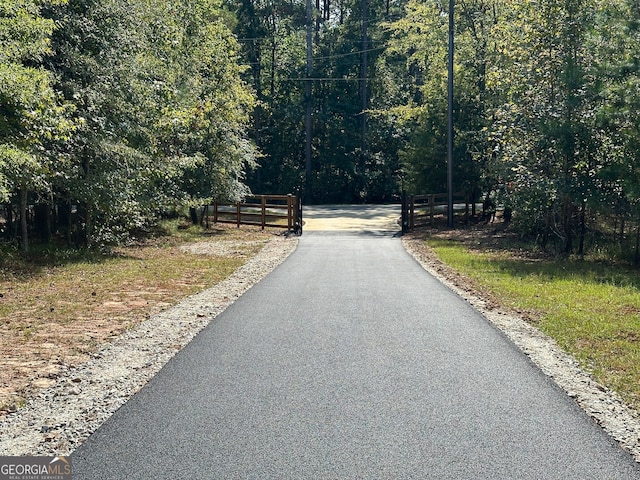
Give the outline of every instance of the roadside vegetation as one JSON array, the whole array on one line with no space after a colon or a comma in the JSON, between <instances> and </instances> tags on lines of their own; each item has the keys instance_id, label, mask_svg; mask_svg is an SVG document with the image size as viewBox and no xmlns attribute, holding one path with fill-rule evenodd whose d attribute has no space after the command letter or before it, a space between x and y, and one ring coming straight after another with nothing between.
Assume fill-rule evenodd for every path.
<instances>
[{"instance_id":1,"label":"roadside vegetation","mask_svg":"<svg viewBox=\"0 0 640 480\"><path fill-rule=\"evenodd\" d=\"M640 271L610 259L585 257L581 259L551 255L536 248L533 241L529 242L499 229L474 226L468 229L422 232L424 240L441 261L455 269L471 281L474 288L494 302L519 314L555 340L564 349L575 357L601 383L619 393L630 405L640 412Z\"/></svg>"},{"instance_id":2,"label":"roadside vegetation","mask_svg":"<svg viewBox=\"0 0 640 480\"><path fill-rule=\"evenodd\" d=\"M299 192L305 203L373 203L398 201L399 194L444 193L448 186L447 144L449 12L444 2L432 0L318 1L308 10L306 1L208 0L0 0L0 239L8 244L0 247L0 326L14 336L6 347L39 346L36 363L50 361L58 330L85 336L87 346L109 335L114 323L127 328L121 305L139 306L144 314L198 288L239 262L224 265L211 258L196 260L163 240L132 244L139 231L154 228L165 218L187 210L196 225L199 209L215 201L236 201L252 194ZM619 265L640 265L640 7L632 0L469 0L455 5L453 191L464 193L489 216L501 206L513 232L552 257L479 250L464 254L467 244L434 244L438 251L515 308L530 312L534 320L603 379L638 405L638 322L635 271ZM113 320L98 334L81 323L100 315ZM111 247L110 256L97 252Z\"/></svg>"},{"instance_id":3,"label":"roadside vegetation","mask_svg":"<svg viewBox=\"0 0 640 480\"><path fill-rule=\"evenodd\" d=\"M83 362L102 345L154 314L177 303L183 298L219 283L260 250L271 234L256 229L219 226L209 230L174 222L166 223L152 236L106 252L34 246L28 258L19 253L15 245L0 244L0 349L3 355L3 367L0 373L0 415L18 407L32 390L52 384L61 369ZM207 254L193 254L185 246L208 241L227 248Z\"/></svg>"},{"instance_id":4,"label":"roadside vegetation","mask_svg":"<svg viewBox=\"0 0 640 480\"><path fill-rule=\"evenodd\" d=\"M447 187L447 113L448 5L437 0L352 0L318 1L308 10L304 0L262 2L255 0L144 0L0 0L0 236L28 251L32 242L46 242L61 235L78 248L122 243L135 230L153 225L170 212L186 208L192 212L214 201L235 201L249 194L300 193L306 203L383 203L397 201L403 189L409 194L443 193ZM593 254L589 233L605 227L636 238L621 251L640 265L640 231L631 229L640 221L640 61L640 7L632 0L468 0L456 3L453 13L455 34L453 190L491 208L503 204L521 234L535 237L539 245L566 255Z\"/></svg>"}]
</instances>

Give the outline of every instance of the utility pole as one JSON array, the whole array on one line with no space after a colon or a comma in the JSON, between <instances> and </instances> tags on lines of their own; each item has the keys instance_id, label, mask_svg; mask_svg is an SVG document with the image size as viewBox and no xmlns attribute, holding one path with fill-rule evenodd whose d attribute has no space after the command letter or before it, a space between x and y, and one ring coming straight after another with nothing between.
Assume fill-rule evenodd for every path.
<instances>
[{"instance_id":1,"label":"utility pole","mask_svg":"<svg viewBox=\"0 0 640 480\"><path fill-rule=\"evenodd\" d=\"M305 105L306 109L305 116L305 131L306 135L305 150L305 191L308 201L311 195L312 171L312 130L313 126L312 119L312 77L313 60L312 56L313 52L313 15L312 0L306 0L306 40L307 44L306 65L305 100Z\"/></svg>"},{"instance_id":2,"label":"utility pole","mask_svg":"<svg viewBox=\"0 0 640 480\"><path fill-rule=\"evenodd\" d=\"M453 138L454 134L453 123L453 97L454 83L453 79L454 69L454 0L449 0L449 39L448 62L448 130L447 153L447 169L448 213L448 219L447 223L449 228L453 228Z\"/></svg>"},{"instance_id":3,"label":"utility pole","mask_svg":"<svg viewBox=\"0 0 640 480\"><path fill-rule=\"evenodd\" d=\"M367 126L368 90L367 91L368 55L368 15L369 5L368 0L362 0L362 33L361 74L361 142L360 169L361 183L360 187L364 189L365 183L365 176L366 160L367 144L366 140Z\"/></svg>"}]
</instances>

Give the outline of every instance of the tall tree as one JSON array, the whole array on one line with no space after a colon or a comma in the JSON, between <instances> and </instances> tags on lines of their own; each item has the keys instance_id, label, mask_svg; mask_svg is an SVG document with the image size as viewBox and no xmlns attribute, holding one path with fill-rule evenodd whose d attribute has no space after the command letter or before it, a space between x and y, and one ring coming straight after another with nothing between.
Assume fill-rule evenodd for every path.
<instances>
[{"instance_id":1,"label":"tall tree","mask_svg":"<svg viewBox=\"0 0 640 480\"><path fill-rule=\"evenodd\" d=\"M244 75L256 93L259 102L252 114L253 123L252 136L261 153L257 168L249 173L248 185L258 193L274 193L291 192L304 183L305 155L305 129L304 125L305 103L306 55L305 1L286 2L282 1L266 2L254 0L243 0L229 3L238 20L234 30L242 46L242 58L250 67Z\"/></svg>"},{"instance_id":2,"label":"tall tree","mask_svg":"<svg viewBox=\"0 0 640 480\"><path fill-rule=\"evenodd\" d=\"M369 1L363 11L361 2L342 0L334 2L316 2L313 42L313 114L312 169L306 173L305 150L305 116L306 52L305 1L291 3L244 1L234 4L239 17L246 20L237 24L236 31L244 45L245 60L252 62L251 77L262 101L254 113L255 137L261 151L260 167L251 175L250 182L253 188L264 192L290 191L307 184L306 200L318 202L356 202L390 200L397 189L396 180L398 135L393 135L394 125L382 117L369 118L368 110L376 109L376 102L387 99L381 84L370 80L375 78L375 60L382 50L387 33L381 28L381 20L401 10L400 3ZM250 14L258 16L258 23Z\"/></svg>"},{"instance_id":3,"label":"tall tree","mask_svg":"<svg viewBox=\"0 0 640 480\"><path fill-rule=\"evenodd\" d=\"M388 108L388 114L404 122L411 131L409 144L402 150L403 168L408 173L409 187L417 191L446 191L447 68L448 34L447 14L442 4L434 1L423 2L411 1L406 6L406 15L387 26L392 36L379 66L386 74L396 78L396 84L405 86L402 90L393 89L397 104ZM456 32L456 63L454 67L455 88L454 109L455 146L454 157L454 189L472 191L483 181L482 172L491 157L491 149L486 137L486 129L491 122L492 108L497 98L486 79L495 49L492 38L492 33L496 20L497 2L481 0L456 2L455 18ZM493 189L493 179L485 178L483 187L487 190Z\"/></svg>"},{"instance_id":4,"label":"tall tree","mask_svg":"<svg viewBox=\"0 0 640 480\"><path fill-rule=\"evenodd\" d=\"M618 226L618 239L621 246L625 238L627 221L635 221L636 225L640 225L640 149L640 61L638 57L640 46L640 9L635 1L609 1L606 8L599 9L598 53L601 60L599 67L599 77L603 80L602 102L598 115L608 136L608 141L605 146L608 162L599 169L597 176L599 183L599 195L596 199L599 212L615 216ZM636 227L633 258L636 265L640 264L640 229Z\"/></svg>"},{"instance_id":5,"label":"tall tree","mask_svg":"<svg viewBox=\"0 0 640 480\"><path fill-rule=\"evenodd\" d=\"M510 132L506 138L503 158L508 163L514 188L512 199L520 214L521 226L543 232L543 238L556 237L561 251L568 254L578 245L578 250L582 251L586 217L587 199L594 196L594 174L604 161L602 146L604 141L596 114L600 104L601 83L597 73L598 59L595 55L593 39L596 17L596 4L588 0L545 0L534 7L527 4L514 4L509 12L509 21L503 23L510 44L500 45L510 62L507 75L498 75L497 80L508 85L509 92L507 101L499 113L504 130Z\"/></svg>"},{"instance_id":6,"label":"tall tree","mask_svg":"<svg viewBox=\"0 0 640 480\"><path fill-rule=\"evenodd\" d=\"M184 0L170 4L154 0L131 3L123 0L70 0L66 4L52 8L49 13L59 26L53 38L55 55L50 58L49 68L57 74L59 88L75 106L79 127L72 141L67 143L65 153L75 161L73 167L59 183L59 195L69 203L78 201L81 220L80 242L90 246L96 240L109 241L153 221L161 210L178 205L205 202L215 197L237 197L244 192L243 171L255 154L246 134L247 114L253 106L253 97L240 78L240 68L236 60L237 45L226 23L227 16L219 2L208 0Z\"/></svg>"},{"instance_id":7,"label":"tall tree","mask_svg":"<svg viewBox=\"0 0 640 480\"><path fill-rule=\"evenodd\" d=\"M40 2L33 0L0 0L0 201L7 201L11 193L17 194L19 199L21 228L21 249L26 252L29 248L27 222L27 205L29 192L48 193L57 167L57 159L51 157L45 148L46 143L61 137L71 128L65 118L65 112L56 93L51 86L53 76L41 66L42 57L49 52L49 40L55 24L41 16Z\"/></svg>"}]
</instances>

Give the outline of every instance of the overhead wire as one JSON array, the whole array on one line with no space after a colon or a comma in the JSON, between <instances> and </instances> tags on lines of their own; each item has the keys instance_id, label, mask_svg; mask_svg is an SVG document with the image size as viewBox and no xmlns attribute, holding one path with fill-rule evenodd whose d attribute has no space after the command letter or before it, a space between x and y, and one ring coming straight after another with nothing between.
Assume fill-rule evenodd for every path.
<instances>
[{"instance_id":1,"label":"overhead wire","mask_svg":"<svg viewBox=\"0 0 640 480\"><path fill-rule=\"evenodd\" d=\"M358 50L351 52L339 53L328 55L313 56L314 61L323 61L355 56L359 56L365 53L381 51L388 47L386 44L382 46ZM302 77L295 77L283 78L279 78L284 81L305 81L309 80L316 81L343 81L350 82L373 81L373 78L355 78L333 77L316 77L312 78ZM265 36L263 37L246 37L236 39L240 42L261 42L271 40L272 36ZM386 22L394 18L400 18L402 14L394 14L382 19L371 19L366 22L368 25ZM249 62L244 65L253 66L257 66L262 64L259 62ZM362 43L359 39L356 43ZM372 42L370 39L368 43Z\"/></svg>"},{"instance_id":2,"label":"overhead wire","mask_svg":"<svg viewBox=\"0 0 640 480\"><path fill-rule=\"evenodd\" d=\"M386 18L380 19L378 18L366 20L367 25L372 25L378 23L382 23L386 22L395 18L400 18L404 15L400 14L393 14ZM262 36L260 37L249 37L237 38L237 41L242 42L259 41L263 41L270 40L273 36Z\"/></svg>"}]
</instances>

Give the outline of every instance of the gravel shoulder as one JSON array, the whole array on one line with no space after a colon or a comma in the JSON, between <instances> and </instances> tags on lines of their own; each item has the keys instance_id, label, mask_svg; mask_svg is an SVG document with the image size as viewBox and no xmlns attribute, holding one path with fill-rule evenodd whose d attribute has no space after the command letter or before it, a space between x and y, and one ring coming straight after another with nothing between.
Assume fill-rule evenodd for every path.
<instances>
[{"instance_id":1,"label":"gravel shoulder","mask_svg":"<svg viewBox=\"0 0 640 480\"><path fill-rule=\"evenodd\" d=\"M180 350L203 328L247 290L278 266L297 247L297 239L276 237L233 275L217 285L187 299L178 305L149 319L94 354L91 360L81 366L63 371L54 385L43 391L16 412L5 417L0 423L0 454L20 456L31 455L68 455L142 387ZM640 463L640 418L615 393L606 389L580 368L577 361L563 352L552 340L521 318L480 296L464 278L440 262L422 241L405 236L402 241L406 250L429 272L467 301L515 343L545 374L549 376ZM197 253L204 254L221 247L212 243L197 245Z\"/></svg>"},{"instance_id":2,"label":"gravel shoulder","mask_svg":"<svg viewBox=\"0 0 640 480\"><path fill-rule=\"evenodd\" d=\"M297 238L274 237L260 252L222 282L145 321L93 354L89 361L76 368L68 368L61 372L55 384L42 391L19 410L4 417L0 423L0 455L15 456L42 455L68 455L141 388L180 350L203 328L246 291L279 265L297 246ZM205 242L191 247L197 254L217 254L219 250L233 248L219 242Z\"/></svg>"},{"instance_id":3,"label":"gravel shoulder","mask_svg":"<svg viewBox=\"0 0 640 480\"><path fill-rule=\"evenodd\" d=\"M492 324L501 331L547 375L574 400L586 413L640 463L640 419L637 413L626 405L617 394L598 383L586 372L580 368L579 363L572 357L562 351L555 341L517 315L503 308L490 299L482 297L463 276L438 260L434 253L426 246L423 240L405 235L402 240L405 249L430 273L468 302Z\"/></svg>"}]
</instances>

